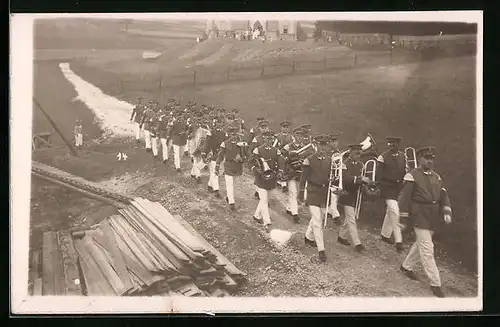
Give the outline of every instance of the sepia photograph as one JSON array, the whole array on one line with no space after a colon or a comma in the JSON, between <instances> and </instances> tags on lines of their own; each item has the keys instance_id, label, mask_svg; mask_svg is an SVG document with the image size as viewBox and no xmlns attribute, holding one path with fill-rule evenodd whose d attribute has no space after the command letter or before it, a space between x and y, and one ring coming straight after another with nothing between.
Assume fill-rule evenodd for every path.
<instances>
[{"instance_id":1,"label":"sepia photograph","mask_svg":"<svg viewBox=\"0 0 500 327\"><path fill-rule=\"evenodd\" d=\"M482 306L482 11L450 12L115 14L18 14L11 17L11 178L11 295L13 313L282 312L389 312L478 311Z\"/></svg>"}]
</instances>

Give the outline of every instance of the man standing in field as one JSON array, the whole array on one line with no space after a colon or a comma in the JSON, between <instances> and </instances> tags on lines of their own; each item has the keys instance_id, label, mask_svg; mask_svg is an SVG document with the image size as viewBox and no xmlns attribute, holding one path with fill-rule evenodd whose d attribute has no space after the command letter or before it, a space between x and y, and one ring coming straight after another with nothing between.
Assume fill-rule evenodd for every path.
<instances>
[{"instance_id":1,"label":"man standing in field","mask_svg":"<svg viewBox=\"0 0 500 327\"><path fill-rule=\"evenodd\" d=\"M215 197L220 198L219 187L219 176L216 175L216 162L217 156L219 152L221 143L228 137L227 133L223 130L224 116L213 119L213 127L208 131L207 135L202 153L203 161L209 164L209 179L207 188L208 192L214 193Z\"/></svg>"},{"instance_id":2,"label":"man standing in field","mask_svg":"<svg viewBox=\"0 0 500 327\"><path fill-rule=\"evenodd\" d=\"M140 139L141 125L141 121L144 111L143 97L139 96L137 99L137 103L133 110L131 114L130 121L134 121L136 129L135 130L135 134L136 142L139 143Z\"/></svg>"},{"instance_id":3,"label":"man standing in field","mask_svg":"<svg viewBox=\"0 0 500 327\"><path fill-rule=\"evenodd\" d=\"M250 131L250 135L254 135L250 142L249 146L249 150L251 154L252 153L254 149L262 145L266 142L265 139L262 134L267 131L269 131L269 125L268 121L263 118L262 119L258 118L258 124L256 128ZM255 188L254 197L259 200L259 195L258 190L256 185Z\"/></svg>"},{"instance_id":4,"label":"man standing in field","mask_svg":"<svg viewBox=\"0 0 500 327\"><path fill-rule=\"evenodd\" d=\"M83 128L82 121L79 119L77 119L75 123L74 131L75 145L77 149L83 145Z\"/></svg>"},{"instance_id":5,"label":"man standing in field","mask_svg":"<svg viewBox=\"0 0 500 327\"><path fill-rule=\"evenodd\" d=\"M168 107L165 107L164 112L160 117L159 120L158 130L162 151L162 155L163 163L166 164L169 157L169 151L168 146L169 136L168 138L170 127L171 129L170 120L172 116L172 111L168 112Z\"/></svg>"},{"instance_id":6,"label":"man standing in field","mask_svg":"<svg viewBox=\"0 0 500 327\"><path fill-rule=\"evenodd\" d=\"M349 157L344 162L345 167L342 167L343 171L343 188L348 193L339 196L338 203L344 207L344 220L340 228L338 239L338 242L349 247L350 244L347 238L349 234L357 252L361 252L365 250L359 238L355 213L355 207L357 198L357 194L362 184L368 184L371 180L367 177L362 176L363 163L360 160L362 148L361 144L353 144L349 146Z\"/></svg>"},{"instance_id":7,"label":"man standing in field","mask_svg":"<svg viewBox=\"0 0 500 327\"><path fill-rule=\"evenodd\" d=\"M313 247L317 247L320 262L325 262L327 259L324 244L322 223L323 219L322 210L327 210L327 198L330 173L331 159L328 142L328 137L324 135L319 135L314 138L314 141L317 145L317 152L306 158L303 163L303 169L301 177L301 186L307 184L306 189L301 190L301 194L307 190L305 202L309 209L311 217L305 236L305 244Z\"/></svg>"},{"instance_id":8,"label":"man standing in field","mask_svg":"<svg viewBox=\"0 0 500 327\"><path fill-rule=\"evenodd\" d=\"M386 138L388 142L388 151L383 152L377 159L377 163L376 180L379 182L380 194L386 203L386 212L381 231L381 239L388 244L392 244L391 235L393 233L397 252L403 251L402 235L399 223L399 208L397 200L403 184L403 178L406 173L406 160L403 152L399 151L399 147L401 138L390 136Z\"/></svg>"},{"instance_id":9,"label":"man standing in field","mask_svg":"<svg viewBox=\"0 0 500 327\"><path fill-rule=\"evenodd\" d=\"M328 216L331 216L335 223L335 224L339 225L341 223L340 218L340 214L338 210L338 195L332 192L330 197L331 201L329 206L328 209ZM338 138L340 134L331 134L330 136L329 134L330 145L332 149L331 154L332 155L336 154L340 154L340 152L338 146Z\"/></svg>"},{"instance_id":10,"label":"man standing in field","mask_svg":"<svg viewBox=\"0 0 500 327\"><path fill-rule=\"evenodd\" d=\"M236 210L235 206L234 185L234 178L243 174L243 163L246 158L246 142L241 141L239 136L240 130L235 126L230 126L228 130L229 138L221 143L219 152L216 161L215 174L219 177L219 168L222 161L224 161L224 174L227 194L226 199L232 211Z\"/></svg>"},{"instance_id":11,"label":"man standing in field","mask_svg":"<svg viewBox=\"0 0 500 327\"><path fill-rule=\"evenodd\" d=\"M152 150L153 158L158 159L159 146L158 142L160 135L160 129L161 119L162 119L164 115L163 110L159 107L158 103L155 103L154 108L153 107L154 113L153 120L151 124L151 132Z\"/></svg>"},{"instance_id":12,"label":"man standing in field","mask_svg":"<svg viewBox=\"0 0 500 327\"><path fill-rule=\"evenodd\" d=\"M410 279L417 280L417 276L413 270L419 258L429 279L433 294L437 297L445 297L441 284L440 275L434 257L434 246L432 238L437 227L443 220L447 224L452 222L452 211L449 197L447 191L444 187L442 178L434 171L435 147L430 146L421 148L416 151L419 164L417 168L412 170L404 176L404 184L398 200L400 211L400 217L413 225L416 237L416 241L412 246L406 258L399 269Z\"/></svg>"}]
</instances>

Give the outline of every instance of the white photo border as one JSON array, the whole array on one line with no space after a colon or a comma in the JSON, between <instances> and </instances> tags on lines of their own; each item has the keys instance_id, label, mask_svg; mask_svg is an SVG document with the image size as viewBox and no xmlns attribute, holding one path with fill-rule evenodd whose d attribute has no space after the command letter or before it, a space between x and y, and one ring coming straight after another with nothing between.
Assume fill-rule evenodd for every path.
<instances>
[{"instance_id":1,"label":"white photo border","mask_svg":"<svg viewBox=\"0 0 500 327\"><path fill-rule=\"evenodd\" d=\"M11 51L10 55L11 75L10 139L11 169L11 181L10 188L11 210L10 223L11 312L15 314L79 314L104 313L111 314L126 313L130 314L145 313L249 313L331 312L335 313L414 312L481 311L483 306L483 174L482 170L483 162L483 114L482 84L483 68L483 11L428 11L424 12L328 12L313 13L299 12L277 13L170 13L54 14L11 14ZM110 297L28 296L28 276L31 169L31 151L33 72L33 23L35 19L64 18L90 18L162 20L245 19L298 20L306 21L325 20L461 22L477 23L476 99L476 145L478 252L478 292L475 298L380 298L284 298L278 297L248 298L136 297Z\"/></svg>"}]
</instances>

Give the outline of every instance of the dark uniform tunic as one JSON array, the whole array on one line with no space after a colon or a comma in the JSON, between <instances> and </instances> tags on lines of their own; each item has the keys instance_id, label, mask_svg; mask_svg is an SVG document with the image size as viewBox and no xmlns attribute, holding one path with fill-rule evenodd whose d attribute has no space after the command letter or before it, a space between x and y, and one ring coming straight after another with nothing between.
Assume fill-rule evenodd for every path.
<instances>
[{"instance_id":1,"label":"dark uniform tunic","mask_svg":"<svg viewBox=\"0 0 500 327\"><path fill-rule=\"evenodd\" d=\"M386 151L377 158L377 163L376 180L379 182L380 194L382 198L396 200L401 190L402 186L403 178L406 172L406 162L404 153L399 151L395 154Z\"/></svg>"},{"instance_id":2,"label":"dark uniform tunic","mask_svg":"<svg viewBox=\"0 0 500 327\"><path fill-rule=\"evenodd\" d=\"M311 206L317 206L325 209L328 194L328 190L331 162L331 157L327 155L322 155L315 153L304 160L304 166L300 184L303 185L307 182L307 190L306 205Z\"/></svg>"},{"instance_id":3,"label":"dark uniform tunic","mask_svg":"<svg viewBox=\"0 0 500 327\"><path fill-rule=\"evenodd\" d=\"M158 135L159 137L164 139L168 138L169 130L170 130L169 117L165 114L159 117L158 128Z\"/></svg>"},{"instance_id":4,"label":"dark uniform tunic","mask_svg":"<svg viewBox=\"0 0 500 327\"><path fill-rule=\"evenodd\" d=\"M145 110L140 124L143 125L144 130L149 131L151 131L152 124L155 113L152 109L148 108L145 109L147 110Z\"/></svg>"},{"instance_id":5,"label":"dark uniform tunic","mask_svg":"<svg viewBox=\"0 0 500 327\"><path fill-rule=\"evenodd\" d=\"M172 126L170 130L170 138L172 139L172 143L175 145L180 146L184 146L186 145L187 137L187 132L188 126L186 121L182 119L180 120L174 120L172 124Z\"/></svg>"},{"instance_id":6,"label":"dark uniform tunic","mask_svg":"<svg viewBox=\"0 0 500 327\"><path fill-rule=\"evenodd\" d=\"M140 124L145 108L143 104L137 104L134 108L131 115L130 119L135 121L133 122L135 122Z\"/></svg>"},{"instance_id":7,"label":"dark uniform tunic","mask_svg":"<svg viewBox=\"0 0 500 327\"><path fill-rule=\"evenodd\" d=\"M163 120L159 120L162 119L163 113L159 112L155 112L153 119L151 123L151 137L155 138L159 137L160 131L160 125L162 121Z\"/></svg>"},{"instance_id":8,"label":"dark uniform tunic","mask_svg":"<svg viewBox=\"0 0 500 327\"><path fill-rule=\"evenodd\" d=\"M243 172L243 163L244 155L241 147L237 145L238 143L237 138L231 138L231 139L223 141L220 146L220 150L217 157L216 163L217 167L224 160L224 174L231 176L241 176ZM239 161L236 159L238 158L242 159Z\"/></svg>"},{"instance_id":9,"label":"dark uniform tunic","mask_svg":"<svg viewBox=\"0 0 500 327\"><path fill-rule=\"evenodd\" d=\"M216 160L216 158L215 158L219 152L221 143L226 139L228 135L227 134L223 129L211 129L207 135L206 139L205 140L203 149L203 153L206 154L212 153L213 158L212 156L211 160Z\"/></svg>"},{"instance_id":10,"label":"dark uniform tunic","mask_svg":"<svg viewBox=\"0 0 500 327\"><path fill-rule=\"evenodd\" d=\"M278 169L284 169L284 159L279 149L271 146L261 145L253 150L252 154L256 157L261 157L266 161L269 168L273 170L277 173ZM272 179L268 181L264 180L261 174L255 170L255 166L253 166L252 170L255 176L254 183L257 187L267 190L271 190L276 188L277 183L277 179Z\"/></svg>"},{"instance_id":11,"label":"dark uniform tunic","mask_svg":"<svg viewBox=\"0 0 500 327\"><path fill-rule=\"evenodd\" d=\"M348 157L344 162L345 167L342 167L343 171L343 177L342 175L343 183L343 188L347 193L340 196L339 195L338 202L341 205L355 207L357 197L357 193L361 185L361 174L363 167L363 163L360 161L354 161Z\"/></svg>"},{"instance_id":12,"label":"dark uniform tunic","mask_svg":"<svg viewBox=\"0 0 500 327\"><path fill-rule=\"evenodd\" d=\"M277 134L276 139L276 144L275 146L281 149L282 148L286 145L295 141L295 140L292 134L280 132L280 133Z\"/></svg>"},{"instance_id":13,"label":"dark uniform tunic","mask_svg":"<svg viewBox=\"0 0 500 327\"><path fill-rule=\"evenodd\" d=\"M404 184L398 200L401 218L409 217L414 227L429 230L436 230L443 219L443 215L452 213L450 201L447 191L443 186L443 182L440 176L435 171L424 172L421 168L417 168L404 175Z\"/></svg>"},{"instance_id":14,"label":"dark uniform tunic","mask_svg":"<svg viewBox=\"0 0 500 327\"><path fill-rule=\"evenodd\" d=\"M287 161L287 166L285 167L285 171L286 175L290 176L289 180L300 180L301 174L290 164L291 160L299 160L301 159L297 156L296 156L291 153L292 151L296 151L303 147L302 146L302 145L294 142L286 144L283 148L282 152Z\"/></svg>"}]
</instances>

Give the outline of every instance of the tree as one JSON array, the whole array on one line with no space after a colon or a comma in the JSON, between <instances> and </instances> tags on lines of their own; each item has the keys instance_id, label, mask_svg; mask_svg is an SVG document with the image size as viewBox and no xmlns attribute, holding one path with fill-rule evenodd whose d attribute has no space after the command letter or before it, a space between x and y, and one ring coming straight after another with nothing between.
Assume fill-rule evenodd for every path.
<instances>
[{"instance_id":1,"label":"tree","mask_svg":"<svg viewBox=\"0 0 500 327\"><path fill-rule=\"evenodd\" d=\"M323 29L322 29L320 21L316 21L315 24L315 29L313 33L313 36L316 41L322 37L323 33Z\"/></svg>"}]
</instances>

